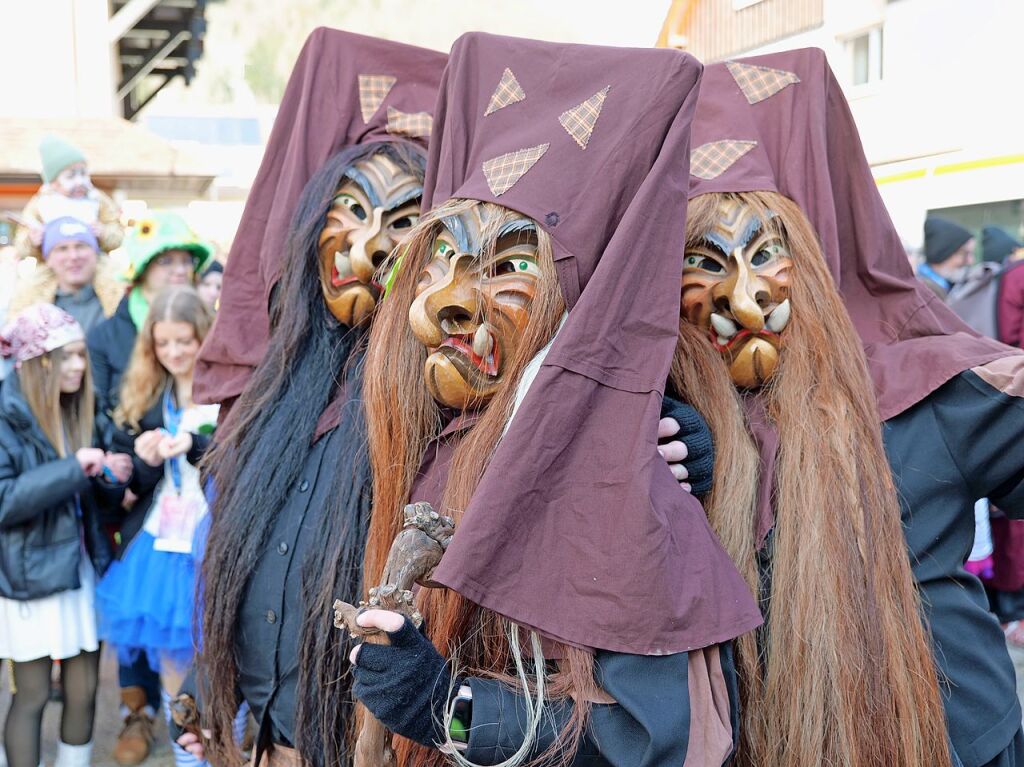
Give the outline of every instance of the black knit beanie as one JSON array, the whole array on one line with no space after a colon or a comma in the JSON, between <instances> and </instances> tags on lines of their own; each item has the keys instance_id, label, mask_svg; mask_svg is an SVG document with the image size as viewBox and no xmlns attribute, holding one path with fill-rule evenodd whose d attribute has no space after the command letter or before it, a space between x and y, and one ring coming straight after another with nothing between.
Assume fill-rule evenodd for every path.
<instances>
[{"instance_id":1,"label":"black knit beanie","mask_svg":"<svg viewBox=\"0 0 1024 767\"><path fill-rule=\"evenodd\" d=\"M985 261L1003 263L1015 251L1024 246L1005 231L999 227L990 225L982 228L982 256Z\"/></svg>"},{"instance_id":2,"label":"black knit beanie","mask_svg":"<svg viewBox=\"0 0 1024 767\"><path fill-rule=\"evenodd\" d=\"M924 227L925 243L925 256L928 263L933 264L944 262L968 241L973 236L969 230L951 221L940 217L931 216L926 219Z\"/></svg>"}]
</instances>

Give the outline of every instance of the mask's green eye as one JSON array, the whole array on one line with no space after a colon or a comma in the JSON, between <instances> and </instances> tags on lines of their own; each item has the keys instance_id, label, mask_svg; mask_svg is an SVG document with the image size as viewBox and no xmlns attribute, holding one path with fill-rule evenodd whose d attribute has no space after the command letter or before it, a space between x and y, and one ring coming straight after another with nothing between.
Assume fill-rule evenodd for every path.
<instances>
[{"instance_id":1,"label":"mask's green eye","mask_svg":"<svg viewBox=\"0 0 1024 767\"><path fill-rule=\"evenodd\" d=\"M529 257L519 256L501 260L494 266L494 275L517 274L527 274L537 276L539 275L539 268L535 259Z\"/></svg>"},{"instance_id":2,"label":"mask's green eye","mask_svg":"<svg viewBox=\"0 0 1024 767\"><path fill-rule=\"evenodd\" d=\"M335 205L340 204L347 208L361 221L365 221L368 217L367 211L357 199L351 195L346 193L341 193L336 196L334 200Z\"/></svg>"},{"instance_id":3,"label":"mask's green eye","mask_svg":"<svg viewBox=\"0 0 1024 767\"><path fill-rule=\"evenodd\" d=\"M751 259L751 264L756 267L763 265L769 262L783 251L781 243L771 243L757 251Z\"/></svg>"},{"instance_id":4,"label":"mask's green eye","mask_svg":"<svg viewBox=\"0 0 1024 767\"><path fill-rule=\"evenodd\" d=\"M701 255L694 254L685 256L684 268L690 268L701 269L708 272L717 273L724 271L722 265L712 258Z\"/></svg>"},{"instance_id":5,"label":"mask's green eye","mask_svg":"<svg viewBox=\"0 0 1024 767\"><path fill-rule=\"evenodd\" d=\"M438 240L434 247L434 258L440 258L449 259L454 255L455 250L451 245L444 241Z\"/></svg>"},{"instance_id":6,"label":"mask's green eye","mask_svg":"<svg viewBox=\"0 0 1024 767\"><path fill-rule=\"evenodd\" d=\"M391 227L397 230L401 230L410 229L418 223L419 217L418 215L405 215L391 222Z\"/></svg>"}]
</instances>

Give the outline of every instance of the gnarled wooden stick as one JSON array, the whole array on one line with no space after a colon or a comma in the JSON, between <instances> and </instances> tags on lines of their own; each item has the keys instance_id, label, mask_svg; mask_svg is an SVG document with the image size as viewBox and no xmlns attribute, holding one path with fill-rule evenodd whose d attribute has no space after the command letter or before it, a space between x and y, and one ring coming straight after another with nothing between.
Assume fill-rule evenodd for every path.
<instances>
[{"instance_id":1,"label":"gnarled wooden stick","mask_svg":"<svg viewBox=\"0 0 1024 767\"><path fill-rule=\"evenodd\" d=\"M203 742L203 737L200 725L200 717L195 699L187 693L183 693L171 700L170 711L173 722L183 731L194 734Z\"/></svg>"},{"instance_id":2,"label":"gnarled wooden stick","mask_svg":"<svg viewBox=\"0 0 1024 767\"><path fill-rule=\"evenodd\" d=\"M418 629L422 624L424 617L414 608L412 587L416 584L428 586L435 585L430 580L446 549L454 532L453 520L434 511L429 503L421 502L405 506L403 528L392 543L380 585L369 590L369 600L360 603L358 607L339 600L334 603L334 626L372 643L388 644L387 634L377 629L366 629L356 623L357 615L368 609L382 609L395 611L408 617ZM391 745L391 733L368 712L364 712L363 722L355 745L354 767L394 767L396 760Z\"/></svg>"}]
</instances>

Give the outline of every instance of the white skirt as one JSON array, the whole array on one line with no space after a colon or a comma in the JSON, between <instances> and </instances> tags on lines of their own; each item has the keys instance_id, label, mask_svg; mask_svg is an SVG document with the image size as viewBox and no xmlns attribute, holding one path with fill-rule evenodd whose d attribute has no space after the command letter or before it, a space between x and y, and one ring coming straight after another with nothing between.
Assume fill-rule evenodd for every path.
<instances>
[{"instance_id":1,"label":"white skirt","mask_svg":"<svg viewBox=\"0 0 1024 767\"><path fill-rule=\"evenodd\" d=\"M81 585L79 589L61 592L37 600L21 601L0 597L0 657L20 663L44 657L63 659L73 657L84 651L95 651L99 648L95 607L95 573L88 555L82 550L79 569Z\"/></svg>"}]
</instances>

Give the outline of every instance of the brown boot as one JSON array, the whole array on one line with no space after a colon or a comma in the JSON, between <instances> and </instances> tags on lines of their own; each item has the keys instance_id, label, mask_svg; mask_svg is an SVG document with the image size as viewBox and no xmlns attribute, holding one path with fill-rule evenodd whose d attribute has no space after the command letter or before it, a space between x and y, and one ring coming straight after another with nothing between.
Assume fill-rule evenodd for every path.
<instances>
[{"instance_id":1,"label":"brown boot","mask_svg":"<svg viewBox=\"0 0 1024 767\"><path fill-rule=\"evenodd\" d=\"M123 767L133 767L141 763L148 757L154 738L154 719L147 710L146 695L144 689L138 685L121 689L122 704L130 711L125 719L125 725L119 736L113 752L113 759Z\"/></svg>"}]
</instances>

